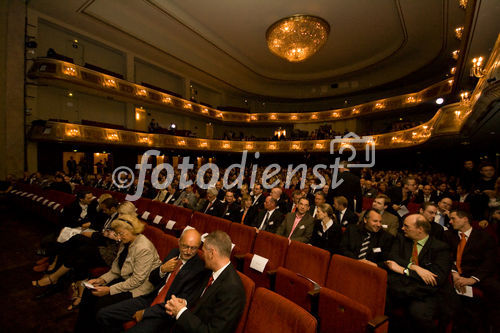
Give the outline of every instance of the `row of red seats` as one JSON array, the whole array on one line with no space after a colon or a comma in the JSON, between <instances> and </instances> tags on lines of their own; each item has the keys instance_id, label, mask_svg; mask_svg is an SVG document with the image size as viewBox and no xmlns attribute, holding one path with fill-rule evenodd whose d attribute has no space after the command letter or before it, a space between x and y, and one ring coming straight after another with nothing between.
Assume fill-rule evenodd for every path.
<instances>
[{"instance_id":1,"label":"row of red seats","mask_svg":"<svg viewBox=\"0 0 500 333\"><path fill-rule=\"evenodd\" d=\"M144 233L155 245L161 257L165 257L170 250L178 245L177 238L162 231L157 227L165 228L170 218L181 216L185 220L175 221L176 229L181 231L187 224L203 233L208 233L215 230L227 231L235 245L233 252L233 263L237 257L243 260L242 272L254 281L258 287L274 288L276 292L288 298L308 311L314 311L324 322L321 327L333 327L344 321L338 318L350 318L351 324L343 327L366 327L370 321L373 326L387 319L383 317L385 303L386 271L335 254L331 259L328 252L312 246L293 241L289 244L288 239L266 232L256 233L254 228L196 212L146 199L140 199L136 203L140 215L151 224L145 228ZM262 273L249 267L254 254L267 258L268 261ZM331 311L337 311L336 321L330 323ZM376 331L384 331L387 325L386 320L384 325ZM171 227L164 231L171 232L175 229ZM319 294L319 301L314 296ZM358 318L352 323L353 318Z\"/></svg>"}]
</instances>

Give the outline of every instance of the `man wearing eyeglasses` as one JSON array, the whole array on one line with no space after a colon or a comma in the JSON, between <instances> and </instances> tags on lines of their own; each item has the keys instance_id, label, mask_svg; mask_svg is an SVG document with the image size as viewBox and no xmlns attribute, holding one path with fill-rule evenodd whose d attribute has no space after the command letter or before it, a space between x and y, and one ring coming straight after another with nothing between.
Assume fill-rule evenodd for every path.
<instances>
[{"instance_id":1,"label":"man wearing eyeglasses","mask_svg":"<svg viewBox=\"0 0 500 333\"><path fill-rule=\"evenodd\" d=\"M123 332L123 323L134 320L136 325L127 332L154 332L172 326L172 318L165 313L165 303L174 294L188 301L193 301L193 294L204 270L204 263L197 254L198 249L201 243L201 235L194 229L190 229L183 232L179 241L179 248L173 249L167 256L162 265L150 272L149 281L156 287L151 293L103 308L96 316L103 332Z\"/></svg>"}]
</instances>

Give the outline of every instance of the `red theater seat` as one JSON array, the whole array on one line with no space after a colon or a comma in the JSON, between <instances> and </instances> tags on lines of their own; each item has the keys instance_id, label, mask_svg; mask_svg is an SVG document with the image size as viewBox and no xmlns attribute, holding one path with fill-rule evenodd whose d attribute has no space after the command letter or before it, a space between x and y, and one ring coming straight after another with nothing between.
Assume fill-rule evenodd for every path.
<instances>
[{"instance_id":1,"label":"red theater seat","mask_svg":"<svg viewBox=\"0 0 500 333\"><path fill-rule=\"evenodd\" d=\"M368 209L372 208L372 204L374 200L373 198L363 198L362 201L362 209L364 210L368 210Z\"/></svg>"},{"instance_id":2,"label":"red theater seat","mask_svg":"<svg viewBox=\"0 0 500 333\"><path fill-rule=\"evenodd\" d=\"M370 311L370 320L377 320L384 315L387 283L387 272L380 268L366 264L350 258L339 255L333 255L331 261L325 286L367 307ZM377 328L377 332L382 332L387 329L388 322Z\"/></svg>"},{"instance_id":3,"label":"red theater seat","mask_svg":"<svg viewBox=\"0 0 500 333\"><path fill-rule=\"evenodd\" d=\"M276 292L299 305L308 311L311 311L311 300L307 293L324 285L326 279L330 257L330 253L322 249L305 244L300 242L292 241L288 249L285 261L284 266L279 268L276 273L275 288Z\"/></svg>"},{"instance_id":4,"label":"red theater seat","mask_svg":"<svg viewBox=\"0 0 500 333\"><path fill-rule=\"evenodd\" d=\"M338 333L363 333L367 332L367 325L371 315L371 311L365 306L339 293L327 288L322 288L319 292L318 317L319 317L319 333L329 333L333 332Z\"/></svg>"},{"instance_id":5,"label":"red theater seat","mask_svg":"<svg viewBox=\"0 0 500 333\"><path fill-rule=\"evenodd\" d=\"M231 223L228 233L230 237L233 244L235 245L231 254L231 258L234 266L236 261L235 256L243 255L247 253L251 253L253 248L256 235L255 228L243 224L235 223Z\"/></svg>"},{"instance_id":6,"label":"red theater seat","mask_svg":"<svg viewBox=\"0 0 500 333\"><path fill-rule=\"evenodd\" d=\"M245 291L246 298L245 307L241 318L238 326L235 332L235 333L239 333L243 332L246 321L251 300L253 296L255 289L255 283L249 278L243 274L239 272L237 272L243 284Z\"/></svg>"},{"instance_id":7,"label":"red theater seat","mask_svg":"<svg viewBox=\"0 0 500 333\"><path fill-rule=\"evenodd\" d=\"M270 288L271 286L269 274L269 271L276 270L278 266L283 266L288 246L288 239L265 231L260 231L257 235L253 250L253 254L247 254L244 256L243 273L252 279L258 287ZM254 254L267 258L268 260L263 273L260 272L250 267L251 262Z\"/></svg>"},{"instance_id":8,"label":"red theater seat","mask_svg":"<svg viewBox=\"0 0 500 333\"><path fill-rule=\"evenodd\" d=\"M165 234L162 230L146 224L143 233L154 245L158 252L160 258L162 259L166 257L167 255L173 248L178 247L178 243L176 238L170 235Z\"/></svg>"},{"instance_id":9,"label":"red theater seat","mask_svg":"<svg viewBox=\"0 0 500 333\"><path fill-rule=\"evenodd\" d=\"M198 212L194 212L194 213L190 220L189 225L198 230L201 234L208 233L212 232L216 230L220 230L228 233L231 222L221 218L217 217Z\"/></svg>"},{"instance_id":10,"label":"red theater seat","mask_svg":"<svg viewBox=\"0 0 500 333\"><path fill-rule=\"evenodd\" d=\"M316 333L317 321L312 315L294 303L271 291L263 288L257 288L251 303L245 328L243 332L247 333L266 332L306 333Z\"/></svg>"}]
</instances>

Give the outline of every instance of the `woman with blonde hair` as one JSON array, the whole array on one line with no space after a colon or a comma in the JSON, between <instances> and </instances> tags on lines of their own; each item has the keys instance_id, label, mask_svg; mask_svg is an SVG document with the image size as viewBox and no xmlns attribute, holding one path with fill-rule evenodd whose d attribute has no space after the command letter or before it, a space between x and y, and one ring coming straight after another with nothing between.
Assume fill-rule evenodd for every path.
<instances>
[{"instance_id":1,"label":"woman with blonde hair","mask_svg":"<svg viewBox=\"0 0 500 333\"><path fill-rule=\"evenodd\" d=\"M311 244L315 246L326 250L333 254L339 252L342 233L341 227L335 216L333 209L329 204L324 203L319 205L318 204L315 224L311 241Z\"/></svg>"},{"instance_id":2,"label":"woman with blonde hair","mask_svg":"<svg viewBox=\"0 0 500 333\"><path fill-rule=\"evenodd\" d=\"M161 264L157 251L154 246L142 233L145 226L136 216L121 214L117 219L112 222L111 226L118 236L121 242L120 248L116 257L109 271L100 277L88 281L90 286L84 292L80 306L80 310L75 328L75 332L88 332L97 330L97 325L95 321L96 314L99 309L126 299L143 295L152 291L153 286L148 280L149 272Z\"/></svg>"}]
</instances>

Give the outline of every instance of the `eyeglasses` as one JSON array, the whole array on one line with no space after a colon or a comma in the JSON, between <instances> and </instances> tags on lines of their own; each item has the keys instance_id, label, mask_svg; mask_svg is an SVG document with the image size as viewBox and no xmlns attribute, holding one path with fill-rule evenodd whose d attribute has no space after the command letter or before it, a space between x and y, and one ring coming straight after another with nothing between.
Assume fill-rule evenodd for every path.
<instances>
[{"instance_id":1,"label":"eyeglasses","mask_svg":"<svg viewBox=\"0 0 500 333\"><path fill-rule=\"evenodd\" d=\"M180 244L180 248L184 250L187 250L194 251L198 250L199 247L191 246L189 246L185 244Z\"/></svg>"}]
</instances>

